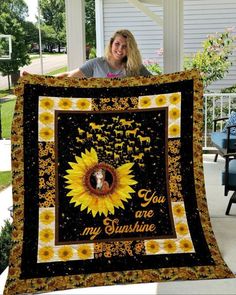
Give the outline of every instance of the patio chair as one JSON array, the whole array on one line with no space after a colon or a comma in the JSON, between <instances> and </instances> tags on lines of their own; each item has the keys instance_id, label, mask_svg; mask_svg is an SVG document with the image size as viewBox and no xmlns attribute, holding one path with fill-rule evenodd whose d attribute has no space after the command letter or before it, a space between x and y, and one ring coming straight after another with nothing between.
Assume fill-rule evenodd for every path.
<instances>
[{"instance_id":1,"label":"patio chair","mask_svg":"<svg viewBox=\"0 0 236 295\"><path fill-rule=\"evenodd\" d=\"M216 163L219 153L222 157L223 156L230 153L236 152L236 132L235 134L236 127L236 123L232 124L231 123L230 118L226 117L222 117L224 118L220 118L213 120L213 131L211 134L211 141L213 146L217 149L216 154L214 160ZM222 131L218 130L218 123L221 121L226 122L226 124ZM236 113L236 112L233 112L235 117ZM228 120L227 122L225 121Z\"/></svg>"},{"instance_id":2,"label":"patio chair","mask_svg":"<svg viewBox=\"0 0 236 295\"><path fill-rule=\"evenodd\" d=\"M222 172L222 184L225 186L224 195L227 196L229 191L233 191L233 193L229 201L226 211L225 215L229 215L230 210L233 203L236 203L236 153L229 153L224 155L225 159L225 171Z\"/></svg>"}]
</instances>

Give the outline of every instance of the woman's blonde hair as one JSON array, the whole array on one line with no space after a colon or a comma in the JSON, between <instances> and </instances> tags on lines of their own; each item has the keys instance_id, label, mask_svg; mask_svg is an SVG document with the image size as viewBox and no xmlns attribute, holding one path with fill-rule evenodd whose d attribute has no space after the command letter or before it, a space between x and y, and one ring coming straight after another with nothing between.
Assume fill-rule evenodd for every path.
<instances>
[{"instance_id":1,"label":"woman's blonde hair","mask_svg":"<svg viewBox=\"0 0 236 295\"><path fill-rule=\"evenodd\" d=\"M111 50L112 45L114 41L117 36L121 36L125 38L127 41L127 55L124 59L124 64L126 71L127 76L136 76L140 74L140 69L142 65L142 58L135 39L133 35L130 31L125 29L121 29L121 30L116 31L110 39L105 49L105 58L109 59L112 55Z\"/></svg>"}]
</instances>

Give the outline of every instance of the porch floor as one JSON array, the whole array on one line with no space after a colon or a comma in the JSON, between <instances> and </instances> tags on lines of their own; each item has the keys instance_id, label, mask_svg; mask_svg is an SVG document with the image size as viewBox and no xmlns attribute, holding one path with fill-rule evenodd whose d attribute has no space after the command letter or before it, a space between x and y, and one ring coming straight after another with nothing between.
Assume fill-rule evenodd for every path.
<instances>
[{"instance_id":1,"label":"porch floor","mask_svg":"<svg viewBox=\"0 0 236 295\"><path fill-rule=\"evenodd\" d=\"M236 205L233 203L229 216L225 215L226 208L232 192L226 198L224 195L224 188L221 184L221 172L224 168L224 159L219 156L216 164L214 161L214 154L203 154L204 167L204 171L206 194L209 212L213 230L221 253L225 261L233 272L236 273ZM101 287L86 288L55 292L46 294L116 294L186 294L236 294L236 278L232 279L218 280L181 281L164 283L160 283L124 285ZM1 203L0 228L3 224L3 220L9 217L8 207L12 205L12 198L11 187L10 187L0 193ZM2 294L7 275L7 268L0 277L0 294ZM10 151L7 156L10 157Z\"/></svg>"},{"instance_id":2,"label":"porch floor","mask_svg":"<svg viewBox=\"0 0 236 295\"><path fill-rule=\"evenodd\" d=\"M224 260L232 271L236 274L236 257L235 253L236 245L236 206L233 204L231 208L230 215L226 216L225 213L229 200L233 192L230 192L228 196L224 196L224 186L221 185L221 173L224 169L224 159L220 156L218 157L218 161L214 163L214 154L203 154L205 184L206 194L209 212L213 230L221 253ZM236 294L236 278L232 279L216 280L181 281L178 281L158 284L158 289L157 294L225 294Z\"/></svg>"}]
</instances>

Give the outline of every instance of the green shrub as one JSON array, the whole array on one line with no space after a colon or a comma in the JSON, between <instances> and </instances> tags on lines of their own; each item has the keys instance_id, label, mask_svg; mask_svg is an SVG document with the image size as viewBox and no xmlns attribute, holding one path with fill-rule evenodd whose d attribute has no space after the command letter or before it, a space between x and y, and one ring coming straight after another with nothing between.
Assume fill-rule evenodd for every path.
<instances>
[{"instance_id":1,"label":"green shrub","mask_svg":"<svg viewBox=\"0 0 236 295\"><path fill-rule=\"evenodd\" d=\"M144 65L148 70L150 72L154 75L158 75L162 74L163 71L160 66L158 62L154 59L148 59L143 61Z\"/></svg>"},{"instance_id":2,"label":"green shrub","mask_svg":"<svg viewBox=\"0 0 236 295\"><path fill-rule=\"evenodd\" d=\"M96 49L97 48L93 47L90 49L89 58L90 59L92 59L96 57Z\"/></svg>"},{"instance_id":3,"label":"green shrub","mask_svg":"<svg viewBox=\"0 0 236 295\"><path fill-rule=\"evenodd\" d=\"M231 87L229 87L222 89L221 90L222 93L236 93L236 84L232 85Z\"/></svg>"},{"instance_id":4,"label":"green shrub","mask_svg":"<svg viewBox=\"0 0 236 295\"><path fill-rule=\"evenodd\" d=\"M12 225L9 220L5 220L4 222L5 222L4 226L1 228L0 237L0 274L3 272L8 265L9 261L9 254L12 244L11 234L12 232Z\"/></svg>"},{"instance_id":5,"label":"green shrub","mask_svg":"<svg viewBox=\"0 0 236 295\"><path fill-rule=\"evenodd\" d=\"M217 33L209 35L207 39L203 41L202 45L203 49L199 51L192 57L186 57L184 64L184 69L190 70L195 68L199 70L202 77L205 90L211 84L216 81L224 78L226 74L229 70L233 63L230 59L235 49L235 43L236 37L233 32L233 28L228 28L222 33Z\"/></svg>"}]
</instances>

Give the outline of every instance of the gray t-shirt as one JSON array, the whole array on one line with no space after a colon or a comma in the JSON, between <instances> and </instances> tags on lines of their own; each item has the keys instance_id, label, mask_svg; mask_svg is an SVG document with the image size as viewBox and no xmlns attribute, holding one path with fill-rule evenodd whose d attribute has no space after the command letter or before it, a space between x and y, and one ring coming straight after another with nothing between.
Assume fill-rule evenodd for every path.
<instances>
[{"instance_id":1,"label":"gray t-shirt","mask_svg":"<svg viewBox=\"0 0 236 295\"><path fill-rule=\"evenodd\" d=\"M80 69L84 75L88 78L90 77L101 78L116 78L127 77L125 69L120 70L116 70L110 67L105 58L103 57L99 57L86 61L86 62ZM140 76L148 76L152 75L145 67L143 64L140 70Z\"/></svg>"}]
</instances>

